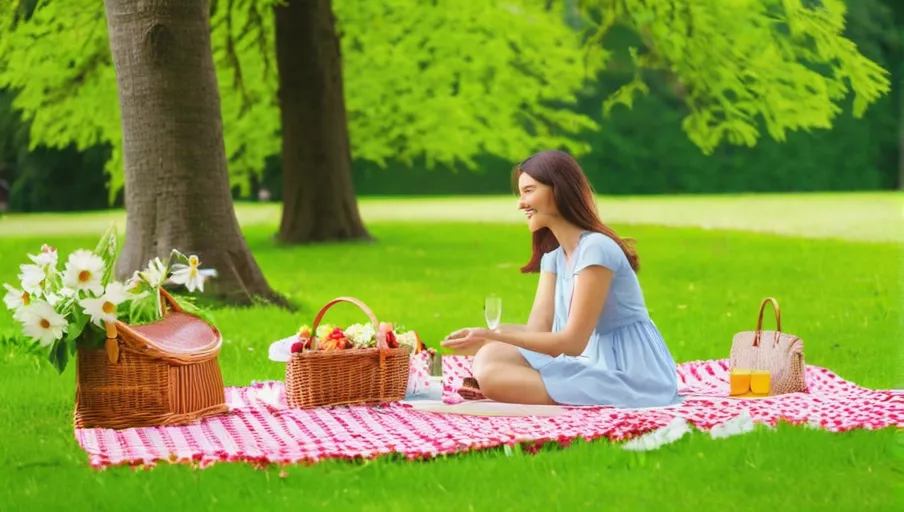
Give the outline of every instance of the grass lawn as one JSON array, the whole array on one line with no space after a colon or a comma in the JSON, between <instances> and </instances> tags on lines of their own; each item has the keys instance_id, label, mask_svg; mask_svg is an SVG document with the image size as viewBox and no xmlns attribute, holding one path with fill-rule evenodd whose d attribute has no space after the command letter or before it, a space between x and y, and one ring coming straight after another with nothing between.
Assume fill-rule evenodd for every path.
<instances>
[{"instance_id":1,"label":"grass lawn","mask_svg":"<svg viewBox=\"0 0 904 512\"><path fill-rule=\"evenodd\" d=\"M602 510L613 508L636 510L893 510L901 477L902 443L893 430L836 434L785 426L715 442L700 433L651 453L634 454L602 441L545 451L535 456L506 456L500 451L476 453L418 464L383 460L361 464L334 463L288 468L288 478L279 478L279 470L259 471L237 464L221 464L202 471L164 464L147 473L120 468L99 472L90 469L72 434L74 366L61 377L48 365L9 346L0 346L2 406L0 413L0 510L253 510L324 509L355 510ZM615 224L620 233L638 239L642 270L640 276L651 312L678 361L727 357L732 334L753 328L760 299L774 295L782 304L783 328L804 338L808 363L826 366L858 384L878 388L900 387L902 263L900 247L893 243L792 238L746 232ZM353 295L368 303L381 318L406 323L432 345L453 328L482 324L482 298L491 291L504 297L503 322L524 322L537 280L516 270L527 258L528 237L524 226L510 223L405 222L371 218L370 227L381 243L372 245L278 248L268 240L276 226L269 222L245 222L246 236L271 283L301 307L296 313L266 308L217 310L214 316L226 339L220 358L227 385L243 385L254 379L282 379L283 367L266 359L268 343L309 322L322 304L336 295ZM0 221L0 282L14 282L18 264L47 241L66 253L77 247L92 247L106 223L91 231L67 235L36 217L19 216ZM363 320L353 307L339 304L327 317L338 323ZM67 225L90 224L93 214L61 217ZM0 315L0 337L16 329L9 315ZM45 227L41 230L3 229L6 221ZM437 201L431 211L442 211L446 206Z\"/></svg>"},{"instance_id":2,"label":"grass lawn","mask_svg":"<svg viewBox=\"0 0 904 512\"><path fill-rule=\"evenodd\" d=\"M659 196L597 196L600 212L606 222L616 225L658 225L676 227L701 227L705 229L731 229L814 238L828 238L861 241L904 242L904 194L893 192L858 193L750 194ZM513 196L454 197L447 196L439 198L419 198L369 197L358 200L365 222L423 221L446 222L482 222L488 219L502 223L523 223L523 216L516 210ZM125 214L120 209L75 215L67 214L12 214L0 217L0 236L37 234L78 233L91 235L102 232L113 220L124 226ZM262 226L279 225L280 204L238 203L235 209L243 226Z\"/></svg>"}]
</instances>

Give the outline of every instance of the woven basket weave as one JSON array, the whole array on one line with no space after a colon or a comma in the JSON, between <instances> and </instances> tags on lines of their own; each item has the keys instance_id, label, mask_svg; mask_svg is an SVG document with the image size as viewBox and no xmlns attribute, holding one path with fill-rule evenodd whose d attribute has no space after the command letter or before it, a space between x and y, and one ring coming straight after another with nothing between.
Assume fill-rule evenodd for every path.
<instances>
[{"instance_id":1,"label":"woven basket weave","mask_svg":"<svg viewBox=\"0 0 904 512\"><path fill-rule=\"evenodd\" d=\"M77 358L76 404L74 418L75 428L124 428L187 424L204 417L228 412L223 381L217 357L222 343L220 331L202 319L184 312L167 292L161 288L161 298L167 311L163 319L150 324L131 327L122 322L107 325L107 340L104 349L79 348Z\"/></svg>"},{"instance_id":2,"label":"woven basket weave","mask_svg":"<svg viewBox=\"0 0 904 512\"><path fill-rule=\"evenodd\" d=\"M379 332L377 319L369 308L358 300L350 297L339 297L329 302L320 310L312 325L312 349L292 354L286 366L286 399L289 406L296 408L309 408L340 405L381 403L401 400L405 397L410 369L410 347L388 348L384 334ZM376 330L376 348L355 349L317 350L317 339L314 334L327 310L339 302L347 302L355 305L367 315Z\"/></svg>"}]
</instances>

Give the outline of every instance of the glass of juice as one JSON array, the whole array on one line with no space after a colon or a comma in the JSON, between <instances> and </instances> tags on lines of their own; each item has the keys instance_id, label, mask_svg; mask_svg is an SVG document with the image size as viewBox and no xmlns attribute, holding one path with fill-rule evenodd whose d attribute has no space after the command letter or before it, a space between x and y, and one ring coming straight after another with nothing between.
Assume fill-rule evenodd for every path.
<instances>
[{"instance_id":1,"label":"glass of juice","mask_svg":"<svg viewBox=\"0 0 904 512\"><path fill-rule=\"evenodd\" d=\"M730 375L730 396L735 396L747 394L750 390L751 386L751 371L744 369L735 369L737 368L731 370Z\"/></svg>"},{"instance_id":2,"label":"glass of juice","mask_svg":"<svg viewBox=\"0 0 904 512\"><path fill-rule=\"evenodd\" d=\"M763 370L756 370L750 374L750 391L757 395L770 395L771 379L771 375L769 371Z\"/></svg>"}]
</instances>

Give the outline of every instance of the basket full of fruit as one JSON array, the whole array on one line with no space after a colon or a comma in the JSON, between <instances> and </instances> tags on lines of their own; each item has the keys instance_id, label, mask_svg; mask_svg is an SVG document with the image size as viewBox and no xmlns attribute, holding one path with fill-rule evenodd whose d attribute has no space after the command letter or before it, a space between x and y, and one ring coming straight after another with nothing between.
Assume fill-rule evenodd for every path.
<instances>
[{"instance_id":1,"label":"basket full of fruit","mask_svg":"<svg viewBox=\"0 0 904 512\"><path fill-rule=\"evenodd\" d=\"M318 313L311 328L302 327L291 348L291 353L286 364L285 390L287 403L290 407L303 408L356 404L370 404L397 401L404 399L409 378L411 353L423 348L414 335L415 344L401 343L391 324L379 322L370 309L360 301L351 297L339 297L328 302ZM356 324L344 330L330 325L320 325L325 313L334 305L342 302L351 303L363 311L369 318L371 324Z\"/></svg>"}]
</instances>

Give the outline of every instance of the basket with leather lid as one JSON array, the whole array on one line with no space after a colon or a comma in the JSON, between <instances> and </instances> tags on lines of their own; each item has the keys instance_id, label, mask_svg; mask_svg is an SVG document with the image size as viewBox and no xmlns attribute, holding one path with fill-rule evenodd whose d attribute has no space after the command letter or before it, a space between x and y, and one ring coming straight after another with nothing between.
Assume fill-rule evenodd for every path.
<instances>
[{"instance_id":1,"label":"basket with leather lid","mask_svg":"<svg viewBox=\"0 0 904 512\"><path fill-rule=\"evenodd\" d=\"M160 287L161 300L166 311L162 319L146 325L131 326L120 321L106 324L107 337L104 349L78 348L77 363L76 405L74 419L76 428L122 428L187 424L204 417L228 412L224 386L218 358L223 339L218 329L197 316L184 312L169 293Z\"/></svg>"}]
</instances>

